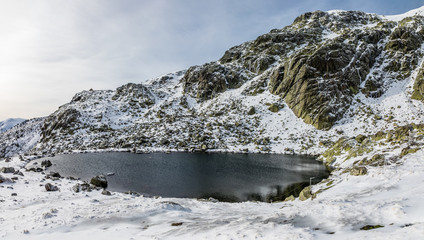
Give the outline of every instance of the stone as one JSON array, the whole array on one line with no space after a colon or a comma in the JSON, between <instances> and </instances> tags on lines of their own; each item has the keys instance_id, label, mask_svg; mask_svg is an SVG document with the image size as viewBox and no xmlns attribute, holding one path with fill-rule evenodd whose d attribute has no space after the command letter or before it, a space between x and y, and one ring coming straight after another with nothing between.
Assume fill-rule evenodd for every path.
<instances>
[{"instance_id":1,"label":"stone","mask_svg":"<svg viewBox=\"0 0 424 240\"><path fill-rule=\"evenodd\" d=\"M104 175L94 176L90 181L90 184L94 185L94 186L103 188L107 188L108 184L106 177Z\"/></svg>"},{"instance_id":2,"label":"stone","mask_svg":"<svg viewBox=\"0 0 424 240\"><path fill-rule=\"evenodd\" d=\"M252 106L247 113L248 115L252 115L256 114L256 111L254 107Z\"/></svg>"},{"instance_id":3,"label":"stone","mask_svg":"<svg viewBox=\"0 0 424 240\"><path fill-rule=\"evenodd\" d=\"M46 186L45 187L46 191L50 192L53 191L57 191L60 189L56 186L51 184L52 183L48 183L44 185Z\"/></svg>"},{"instance_id":4,"label":"stone","mask_svg":"<svg viewBox=\"0 0 424 240\"><path fill-rule=\"evenodd\" d=\"M279 111L280 109L280 105L276 104L272 103L274 104L272 104L268 107L268 111L269 109L270 111L275 113Z\"/></svg>"},{"instance_id":5,"label":"stone","mask_svg":"<svg viewBox=\"0 0 424 240\"><path fill-rule=\"evenodd\" d=\"M356 176L366 175L367 173L367 168L365 167L355 167L351 169L350 172L351 175Z\"/></svg>"},{"instance_id":6,"label":"stone","mask_svg":"<svg viewBox=\"0 0 424 240\"><path fill-rule=\"evenodd\" d=\"M0 169L0 173L15 173L15 169L12 167L3 167Z\"/></svg>"},{"instance_id":7,"label":"stone","mask_svg":"<svg viewBox=\"0 0 424 240\"><path fill-rule=\"evenodd\" d=\"M296 198L292 195L288 196L290 197L286 197L284 201L294 201L295 199Z\"/></svg>"},{"instance_id":8,"label":"stone","mask_svg":"<svg viewBox=\"0 0 424 240\"><path fill-rule=\"evenodd\" d=\"M57 172L51 172L49 173L48 173L46 177L51 178L61 178L61 175Z\"/></svg>"},{"instance_id":9,"label":"stone","mask_svg":"<svg viewBox=\"0 0 424 240\"><path fill-rule=\"evenodd\" d=\"M201 146L201 151L206 151L208 149L207 145L203 144Z\"/></svg>"},{"instance_id":10,"label":"stone","mask_svg":"<svg viewBox=\"0 0 424 240\"><path fill-rule=\"evenodd\" d=\"M80 184L77 184L73 186L72 189L73 191L77 193L80 192Z\"/></svg>"},{"instance_id":11,"label":"stone","mask_svg":"<svg viewBox=\"0 0 424 240\"><path fill-rule=\"evenodd\" d=\"M14 172L14 175L24 176L24 175L21 171L17 170Z\"/></svg>"},{"instance_id":12,"label":"stone","mask_svg":"<svg viewBox=\"0 0 424 240\"><path fill-rule=\"evenodd\" d=\"M305 187L299 194L299 200L304 201L312 197L311 188L311 186L307 186L309 187Z\"/></svg>"},{"instance_id":13,"label":"stone","mask_svg":"<svg viewBox=\"0 0 424 240\"><path fill-rule=\"evenodd\" d=\"M41 162L41 166L43 167L47 167L45 168L52 166L52 164L50 160L44 160Z\"/></svg>"},{"instance_id":14,"label":"stone","mask_svg":"<svg viewBox=\"0 0 424 240\"><path fill-rule=\"evenodd\" d=\"M111 194L111 192L105 189L104 189L101 194L104 195L110 196Z\"/></svg>"},{"instance_id":15,"label":"stone","mask_svg":"<svg viewBox=\"0 0 424 240\"><path fill-rule=\"evenodd\" d=\"M72 190L77 193L81 191L86 191L90 192L94 188L89 184L85 182L81 184L78 183L72 187Z\"/></svg>"}]
</instances>

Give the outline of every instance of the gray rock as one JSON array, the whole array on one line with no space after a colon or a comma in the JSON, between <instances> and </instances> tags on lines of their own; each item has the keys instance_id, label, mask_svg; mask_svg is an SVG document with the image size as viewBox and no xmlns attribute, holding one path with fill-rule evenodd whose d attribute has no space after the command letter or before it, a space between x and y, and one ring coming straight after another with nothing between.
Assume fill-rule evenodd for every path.
<instances>
[{"instance_id":1,"label":"gray rock","mask_svg":"<svg viewBox=\"0 0 424 240\"><path fill-rule=\"evenodd\" d=\"M96 176L91 179L90 184L94 185L94 186L103 188L107 188L108 184L108 183L105 176L103 175L98 175L100 176Z\"/></svg>"},{"instance_id":2,"label":"gray rock","mask_svg":"<svg viewBox=\"0 0 424 240\"><path fill-rule=\"evenodd\" d=\"M17 170L14 172L14 175L24 176L24 175L21 171Z\"/></svg>"},{"instance_id":3,"label":"gray rock","mask_svg":"<svg viewBox=\"0 0 424 240\"><path fill-rule=\"evenodd\" d=\"M49 178L61 178L61 175L57 172L51 172L49 173L48 173L46 177Z\"/></svg>"},{"instance_id":4,"label":"gray rock","mask_svg":"<svg viewBox=\"0 0 424 240\"><path fill-rule=\"evenodd\" d=\"M72 189L73 191L77 193L81 191L87 191L89 192L94 188L89 184L85 182L81 184L79 184L79 183L73 186Z\"/></svg>"},{"instance_id":5,"label":"gray rock","mask_svg":"<svg viewBox=\"0 0 424 240\"><path fill-rule=\"evenodd\" d=\"M0 173L14 173L15 171L16 170L12 167L4 167L0 169Z\"/></svg>"},{"instance_id":6,"label":"gray rock","mask_svg":"<svg viewBox=\"0 0 424 240\"><path fill-rule=\"evenodd\" d=\"M52 164L50 160L44 160L41 162L41 166L43 166L47 168L48 167L52 166Z\"/></svg>"},{"instance_id":7,"label":"gray rock","mask_svg":"<svg viewBox=\"0 0 424 240\"><path fill-rule=\"evenodd\" d=\"M111 192L106 190L105 188L102 192L102 195L105 195L110 196L111 194Z\"/></svg>"},{"instance_id":8,"label":"gray rock","mask_svg":"<svg viewBox=\"0 0 424 240\"><path fill-rule=\"evenodd\" d=\"M48 183L44 185L46 186L45 187L46 191L50 192L51 191L57 191L60 189L56 186L51 184L52 183Z\"/></svg>"}]
</instances>

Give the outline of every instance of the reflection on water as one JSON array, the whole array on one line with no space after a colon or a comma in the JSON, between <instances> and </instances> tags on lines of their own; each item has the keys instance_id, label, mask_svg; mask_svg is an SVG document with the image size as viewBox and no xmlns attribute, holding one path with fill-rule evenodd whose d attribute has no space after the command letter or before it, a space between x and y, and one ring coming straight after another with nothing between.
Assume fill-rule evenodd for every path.
<instances>
[{"instance_id":1,"label":"reflection on water","mask_svg":"<svg viewBox=\"0 0 424 240\"><path fill-rule=\"evenodd\" d=\"M292 156L273 154L239 154L217 153L173 153L169 154L163 153L140 154L124 153L90 153L83 154L59 155L49 159L54 164L49 170L58 172L63 176L81 177L85 181L96 175L114 172L114 176L108 176L109 190L122 192L130 190L147 195L157 195L165 197L214 198L224 201L244 201L248 200L265 201L283 200L287 196L308 185L311 176L317 182L324 178L329 174L323 165L312 158L300 156Z\"/></svg>"}]
</instances>

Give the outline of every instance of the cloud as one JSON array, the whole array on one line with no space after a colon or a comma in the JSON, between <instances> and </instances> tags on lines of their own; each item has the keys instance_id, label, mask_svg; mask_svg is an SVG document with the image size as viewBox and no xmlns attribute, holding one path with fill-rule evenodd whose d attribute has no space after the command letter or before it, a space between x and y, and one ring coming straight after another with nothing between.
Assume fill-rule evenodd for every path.
<instances>
[{"instance_id":1,"label":"cloud","mask_svg":"<svg viewBox=\"0 0 424 240\"><path fill-rule=\"evenodd\" d=\"M321 1L304 0L292 1L268 0L209 1L203 0L122 0L118 1L106 0L80 0L66 1L44 0L21 0L3 2L0 12L0 120L9 117L23 117L27 118L47 115L71 99L74 94L85 89L112 89L128 82L141 82L149 78L186 68L190 66L219 59L226 49L256 37L274 28L281 28L291 23L295 17L306 11L335 9L356 9L387 14L420 6L418 1L406 1L389 4L390 1L337 1L333 0Z\"/></svg>"}]
</instances>

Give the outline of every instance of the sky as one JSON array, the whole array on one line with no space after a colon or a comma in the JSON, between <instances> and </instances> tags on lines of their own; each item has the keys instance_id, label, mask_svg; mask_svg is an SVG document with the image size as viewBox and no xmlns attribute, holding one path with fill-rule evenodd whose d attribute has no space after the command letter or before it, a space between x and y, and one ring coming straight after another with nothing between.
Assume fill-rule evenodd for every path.
<instances>
[{"instance_id":1,"label":"sky","mask_svg":"<svg viewBox=\"0 0 424 240\"><path fill-rule=\"evenodd\" d=\"M30 118L47 116L69 101L75 93L90 89L114 89L129 82L140 83L148 79L208 62L217 60L231 47L253 39L275 28L281 28L292 23L297 16L307 11L340 9L345 10L359 10L383 15L400 14L424 5L424 1L407 0L356 0L352 1L326 0L213 0L79 0L67 1L45 0L0 0L0 120L15 117Z\"/></svg>"}]
</instances>

